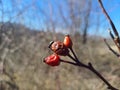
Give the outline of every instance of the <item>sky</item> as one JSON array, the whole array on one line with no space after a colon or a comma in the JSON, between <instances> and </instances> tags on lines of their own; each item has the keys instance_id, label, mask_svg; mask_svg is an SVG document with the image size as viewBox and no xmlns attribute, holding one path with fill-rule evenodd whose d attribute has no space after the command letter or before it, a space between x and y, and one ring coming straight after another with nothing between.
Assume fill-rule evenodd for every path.
<instances>
[{"instance_id":1,"label":"sky","mask_svg":"<svg viewBox=\"0 0 120 90\"><path fill-rule=\"evenodd\" d=\"M58 16L57 11L58 13L57 6L56 2L57 3L63 4L64 8L68 8L65 5L65 0L0 0L0 21L6 22L9 21L19 23L21 23L32 29L39 29L37 30L45 29L46 22L46 18L48 19L49 15L51 15L51 6L54 10L53 12L52 10L53 19L56 18L58 18L59 14ZM120 9L120 0L102 0L105 8L109 14L114 23L116 27L120 34ZM107 21L105 16L102 12L99 5L97 0L92 0L93 2L93 6L92 4L93 9L91 15L93 16L90 18L93 18L97 16L99 14L103 21L100 23L103 23L99 29L101 34L106 33L106 37L107 35L107 31L105 30L111 27L108 21ZM92 34L92 29L95 27L91 27L89 31L90 34ZM48 16L46 15L45 14L45 13L49 13ZM93 8L96 8L97 6L98 10L97 10ZM18 12L16 11L20 11L19 15ZM64 12L63 12L64 14L66 13ZM60 28L60 27L61 26L57 27ZM51 4L48 3L50 2ZM2 10L3 8L3 12ZM96 33L95 31L94 33ZM60 22L60 19L59 20Z\"/></svg>"}]
</instances>

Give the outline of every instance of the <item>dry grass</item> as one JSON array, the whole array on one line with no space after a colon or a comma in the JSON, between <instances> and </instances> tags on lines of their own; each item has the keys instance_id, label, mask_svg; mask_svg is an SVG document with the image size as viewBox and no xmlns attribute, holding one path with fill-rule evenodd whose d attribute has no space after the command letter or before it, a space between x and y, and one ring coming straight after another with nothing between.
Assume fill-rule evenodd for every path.
<instances>
[{"instance_id":1,"label":"dry grass","mask_svg":"<svg viewBox=\"0 0 120 90\"><path fill-rule=\"evenodd\" d=\"M42 62L43 57L44 57L52 53L48 50L47 45L48 44L50 40L52 40L51 34L47 33L40 33L38 34L30 37L26 39L24 47L23 47L19 49L14 53L10 54L5 58L12 59L12 61L13 65L12 66L8 60L6 63L6 71L14 77L14 80L16 84L19 88L19 90L106 90L106 87L102 81L97 78L94 74L87 70L83 68L79 68L74 66L61 63L61 65L55 68L48 66ZM81 37L74 37L73 41L74 43L77 39L79 41L75 43L74 48L78 56L82 62L87 63L90 61L101 74L114 86L120 89L120 74L119 70L120 62L107 48L104 43L105 42L93 40L95 41L89 41L87 45L83 45L81 44L79 38ZM63 39L61 35L59 36L61 41ZM63 58L68 59L68 58L63 57ZM47 35L48 37L45 36Z\"/></svg>"}]
</instances>

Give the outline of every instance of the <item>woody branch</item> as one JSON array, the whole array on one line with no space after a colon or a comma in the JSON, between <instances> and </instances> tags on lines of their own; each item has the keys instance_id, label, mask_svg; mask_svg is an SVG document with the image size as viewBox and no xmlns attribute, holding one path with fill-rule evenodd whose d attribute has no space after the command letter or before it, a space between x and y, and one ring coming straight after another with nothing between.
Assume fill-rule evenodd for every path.
<instances>
[{"instance_id":1,"label":"woody branch","mask_svg":"<svg viewBox=\"0 0 120 90\"><path fill-rule=\"evenodd\" d=\"M109 28L109 33L112 39L117 47L120 53L120 40L118 32L113 22L105 9L101 0L98 0L99 3L103 13L104 13L110 24L114 33L114 36L112 33L110 29ZM115 54L118 58L120 55L118 53L114 53L115 52L110 46L110 44L109 46L106 40L104 40L106 45L108 46L109 50L113 52L114 55Z\"/></svg>"}]
</instances>

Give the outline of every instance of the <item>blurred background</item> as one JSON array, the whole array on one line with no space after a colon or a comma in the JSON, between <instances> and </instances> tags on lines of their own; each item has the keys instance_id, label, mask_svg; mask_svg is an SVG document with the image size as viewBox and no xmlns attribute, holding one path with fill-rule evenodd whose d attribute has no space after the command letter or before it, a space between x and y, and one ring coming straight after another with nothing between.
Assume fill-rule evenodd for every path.
<instances>
[{"instance_id":1,"label":"blurred background","mask_svg":"<svg viewBox=\"0 0 120 90\"><path fill-rule=\"evenodd\" d=\"M68 64L61 63L61 65L57 67L51 67L43 63L43 58L53 53L48 49L48 45L50 41L54 40L58 40L63 41L65 34L70 34L73 41L74 45L73 47L77 55L82 62L86 63L91 62L96 69L114 86L120 89L120 62L117 57L111 53L108 49L103 40L105 37L113 49L117 51L117 49L111 39L106 29L111 28L111 27L105 16L104 16L97 0L0 0L0 90L106 90L106 85L98 78L94 74L87 70L83 68L79 68ZM104 6L114 23L119 33L120 27L120 14L119 10L120 6L120 0L102 0ZM65 57L60 57L64 59L69 60L69 58Z\"/></svg>"}]
</instances>

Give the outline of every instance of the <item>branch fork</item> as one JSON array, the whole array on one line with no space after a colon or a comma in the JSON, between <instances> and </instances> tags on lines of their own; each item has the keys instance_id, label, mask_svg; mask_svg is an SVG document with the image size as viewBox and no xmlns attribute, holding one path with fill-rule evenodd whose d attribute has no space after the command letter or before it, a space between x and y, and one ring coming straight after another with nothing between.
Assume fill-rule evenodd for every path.
<instances>
[{"instance_id":1,"label":"branch fork","mask_svg":"<svg viewBox=\"0 0 120 90\"><path fill-rule=\"evenodd\" d=\"M104 39L105 43L111 52L119 58L120 58L120 39L119 34L113 22L105 9L101 0L98 0L99 3L103 13L104 13L110 24L112 28L114 35L112 33L110 29L108 29L110 35L113 41L118 49L119 53L118 53L110 47L111 46L107 43L106 39L105 41Z\"/></svg>"},{"instance_id":2,"label":"branch fork","mask_svg":"<svg viewBox=\"0 0 120 90\"><path fill-rule=\"evenodd\" d=\"M98 76L98 78L100 78L106 84L108 89L110 89L110 90L120 90L114 87L93 66L91 62L88 62L88 64L85 64L80 61L71 47L70 50L72 52L73 56L69 54L68 57L73 60L73 62L70 61L66 61L66 60L61 60L61 62L67 63L76 66L82 67L87 69L89 70ZM74 56L74 57L73 57Z\"/></svg>"}]
</instances>

